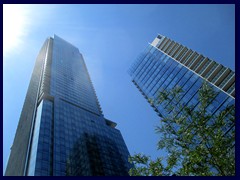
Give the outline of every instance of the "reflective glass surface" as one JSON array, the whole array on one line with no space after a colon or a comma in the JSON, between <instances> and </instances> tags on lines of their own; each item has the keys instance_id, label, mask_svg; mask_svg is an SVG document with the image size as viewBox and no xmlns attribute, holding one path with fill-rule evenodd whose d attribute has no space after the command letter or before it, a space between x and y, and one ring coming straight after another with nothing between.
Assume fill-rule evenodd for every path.
<instances>
[{"instance_id":1,"label":"reflective glass surface","mask_svg":"<svg viewBox=\"0 0 240 180\"><path fill-rule=\"evenodd\" d=\"M171 112L166 110L167 104L157 104L158 92L167 89L169 90L177 86L181 86L184 91L181 102L186 105L190 105L196 108L199 102L198 97L198 91L201 87L204 80L203 78L180 63L153 46L149 45L145 50L138 58L129 69L129 73L134 83L147 99L151 99L153 102L157 102L153 106L155 110L161 116L166 116ZM228 105L235 104L235 99L212 84L207 81L208 85L214 89L217 94L214 100L208 105L207 110L210 114L214 115L219 113L223 109L227 107ZM212 67L207 74L211 74L212 70L217 66ZM218 75L214 78L217 79ZM226 116L226 121L228 118Z\"/></svg>"},{"instance_id":2,"label":"reflective glass surface","mask_svg":"<svg viewBox=\"0 0 240 180\"><path fill-rule=\"evenodd\" d=\"M28 175L45 176L82 176L103 175L107 176L114 175L127 175L131 166L128 162L129 153L122 136L119 130L115 128L115 123L104 118L82 56L79 52L77 48L57 36L54 36L52 54L51 67L50 82L49 86L51 94L40 97L41 101L38 106L35 121L33 136L31 144L30 158L28 164Z\"/></svg>"}]
</instances>

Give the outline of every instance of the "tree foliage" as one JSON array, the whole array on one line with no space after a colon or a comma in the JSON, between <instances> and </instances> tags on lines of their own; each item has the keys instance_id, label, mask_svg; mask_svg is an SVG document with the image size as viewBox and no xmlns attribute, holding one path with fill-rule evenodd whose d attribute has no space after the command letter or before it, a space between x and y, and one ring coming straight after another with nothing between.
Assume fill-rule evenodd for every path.
<instances>
[{"instance_id":1,"label":"tree foliage","mask_svg":"<svg viewBox=\"0 0 240 180\"><path fill-rule=\"evenodd\" d=\"M155 176L160 175L190 175L205 176L218 175L222 176L231 175L235 175L235 109L234 105L228 106L217 113L213 115L208 112L207 108L213 101L217 94L208 84L204 82L198 93L198 99L199 103L195 106L185 104L181 99L184 93L181 87L176 87L171 90L165 90L160 92L156 102L152 102L165 106L165 110L168 112L168 115L160 120L160 125L156 127L156 131L161 137L157 144L158 148L164 150L168 153L168 157L162 158L157 158L157 160L153 160L148 156L141 154L137 154L128 159L135 165L130 171L130 175L134 176L137 175Z\"/></svg>"},{"instance_id":2,"label":"tree foliage","mask_svg":"<svg viewBox=\"0 0 240 180\"><path fill-rule=\"evenodd\" d=\"M130 162L135 165L135 168L130 169L130 175L139 176L165 176L170 174L172 172L162 165L162 159L160 158L155 159L157 160L151 160L150 156L147 156L143 154L139 153L129 158L129 162Z\"/></svg>"}]
</instances>

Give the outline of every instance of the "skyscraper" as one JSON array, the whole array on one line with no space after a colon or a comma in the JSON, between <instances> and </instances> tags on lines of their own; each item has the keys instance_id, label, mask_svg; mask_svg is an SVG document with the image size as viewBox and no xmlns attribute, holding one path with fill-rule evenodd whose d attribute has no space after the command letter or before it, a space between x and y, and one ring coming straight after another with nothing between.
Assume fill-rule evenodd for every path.
<instances>
[{"instance_id":1,"label":"skyscraper","mask_svg":"<svg viewBox=\"0 0 240 180\"><path fill-rule=\"evenodd\" d=\"M82 55L77 48L59 37L55 35L46 40L41 49L37 57L17 129L11 151L6 170L5 175L32 175L77 176L82 175L86 176L93 175L128 175L128 171L131 166L128 162L128 157L129 153L119 130L115 128L116 123L105 118L100 107L99 103L92 84Z\"/></svg>"},{"instance_id":2,"label":"skyscraper","mask_svg":"<svg viewBox=\"0 0 240 180\"><path fill-rule=\"evenodd\" d=\"M188 105L197 106L199 102L197 99L198 95L198 91L204 80L218 93L213 102L208 106L207 111L213 114L218 113L228 105L235 104L235 72L228 68L174 41L162 35L158 35L151 44L149 44L145 50L139 56L129 69L129 73L132 79L132 81L144 96L150 103L158 98L158 92L167 89L171 89L177 86L181 86L185 93L183 96L181 101ZM162 117L166 116L169 112L163 104L151 103L151 105L161 118Z\"/></svg>"},{"instance_id":3,"label":"skyscraper","mask_svg":"<svg viewBox=\"0 0 240 180\"><path fill-rule=\"evenodd\" d=\"M210 170L214 174L234 174L235 164L235 119L234 115L235 109L235 73L230 69L164 36L158 35L151 44L148 45L144 52L142 52L130 68L129 73L133 82L158 114L159 116L164 118L163 128L172 129L164 131L163 140L169 141L169 144L175 144L174 148L184 149L184 141L180 139L186 138L186 145L189 149L185 151L197 153L193 156L200 160L204 164L191 162L191 158L182 158L187 162L197 171L200 166ZM205 81L215 92L214 98L209 98L210 102L206 105L206 109L201 110L198 90L204 85ZM183 91L176 99L172 96L168 96L168 100L163 102L159 102L160 92L169 92L176 87L181 87ZM195 150L202 145L207 149L204 157ZM215 160L214 156L220 159L228 159L226 166L230 166L230 169L220 162ZM184 105L191 108L185 111ZM186 132L189 136L182 135ZM213 159L213 164L208 158ZM192 109L195 113L189 113ZM203 139L201 133L205 133ZM203 122L198 124L197 120ZM206 133L207 131L211 133L211 135ZM221 113L226 109L225 113ZM201 118L195 117L199 115ZM183 125L187 125L182 129ZM189 126L190 124L196 127ZM181 161L181 156L178 160Z\"/></svg>"}]
</instances>

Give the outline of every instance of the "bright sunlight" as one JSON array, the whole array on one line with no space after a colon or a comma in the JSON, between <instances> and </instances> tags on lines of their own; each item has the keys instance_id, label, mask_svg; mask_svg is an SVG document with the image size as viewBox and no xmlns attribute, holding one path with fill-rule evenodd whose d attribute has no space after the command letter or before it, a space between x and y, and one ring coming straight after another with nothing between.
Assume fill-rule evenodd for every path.
<instances>
[{"instance_id":1,"label":"bright sunlight","mask_svg":"<svg viewBox=\"0 0 240 180\"><path fill-rule=\"evenodd\" d=\"M28 11L26 7L27 6L20 5L4 4L3 7L3 55L6 56L9 51L10 51L19 45L22 41L21 42L22 37L26 34L26 27L28 23Z\"/></svg>"}]
</instances>

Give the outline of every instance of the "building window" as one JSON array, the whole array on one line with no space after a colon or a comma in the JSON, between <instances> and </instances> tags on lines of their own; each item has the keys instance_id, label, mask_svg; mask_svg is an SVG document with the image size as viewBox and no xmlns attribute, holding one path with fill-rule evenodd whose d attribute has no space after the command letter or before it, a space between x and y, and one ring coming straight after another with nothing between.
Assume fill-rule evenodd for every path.
<instances>
[{"instance_id":1,"label":"building window","mask_svg":"<svg viewBox=\"0 0 240 180\"><path fill-rule=\"evenodd\" d=\"M230 72L226 78L225 77L224 82L223 80L219 86L219 88L222 88L234 74L234 72Z\"/></svg>"},{"instance_id":2,"label":"building window","mask_svg":"<svg viewBox=\"0 0 240 180\"><path fill-rule=\"evenodd\" d=\"M218 64L214 62L215 64L214 65L208 72L205 76L206 80L216 68L218 65Z\"/></svg>"},{"instance_id":3,"label":"building window","mask_svg":"<svg viewBox=\"0 0 240 180\"><path fill-rule=\"evenodd\" d=\"M235 89L235 81L227 91L227 93L231 94L230 93L234 90L232 89Z\"/></svg>"},{"instance_id":4,"label":"building window","mask_svg":"<svg viewBox=\"0 0 240 180\"><path fill-rule=\"evenodd\" d=\"M224 66L212 80L212 83L215 83L216 81L223 73L227 68L225 67Z\"/></svg>"},{"instance_id":5,"label":"building window","mask_svg":"<svg viewBox=\"0 0 240 180\"><path fill-rule=\"evenodd\" d=\"M189 55L186 57L182 63L182 64L186 64L184 63L190 58L193 53L193 51L191 51Z\"/></svg>"},{"instance_id":6,"label":"building window","mask_svg":"<svg viewBox=\"0 0 240 180\"><path fill-rule=\"evenodd\" d=\"M198 73L201 75L201 74L207 67L212 61L211 60L207 60L207 62L206 62Z\"/></svg>"}]
</instances>

